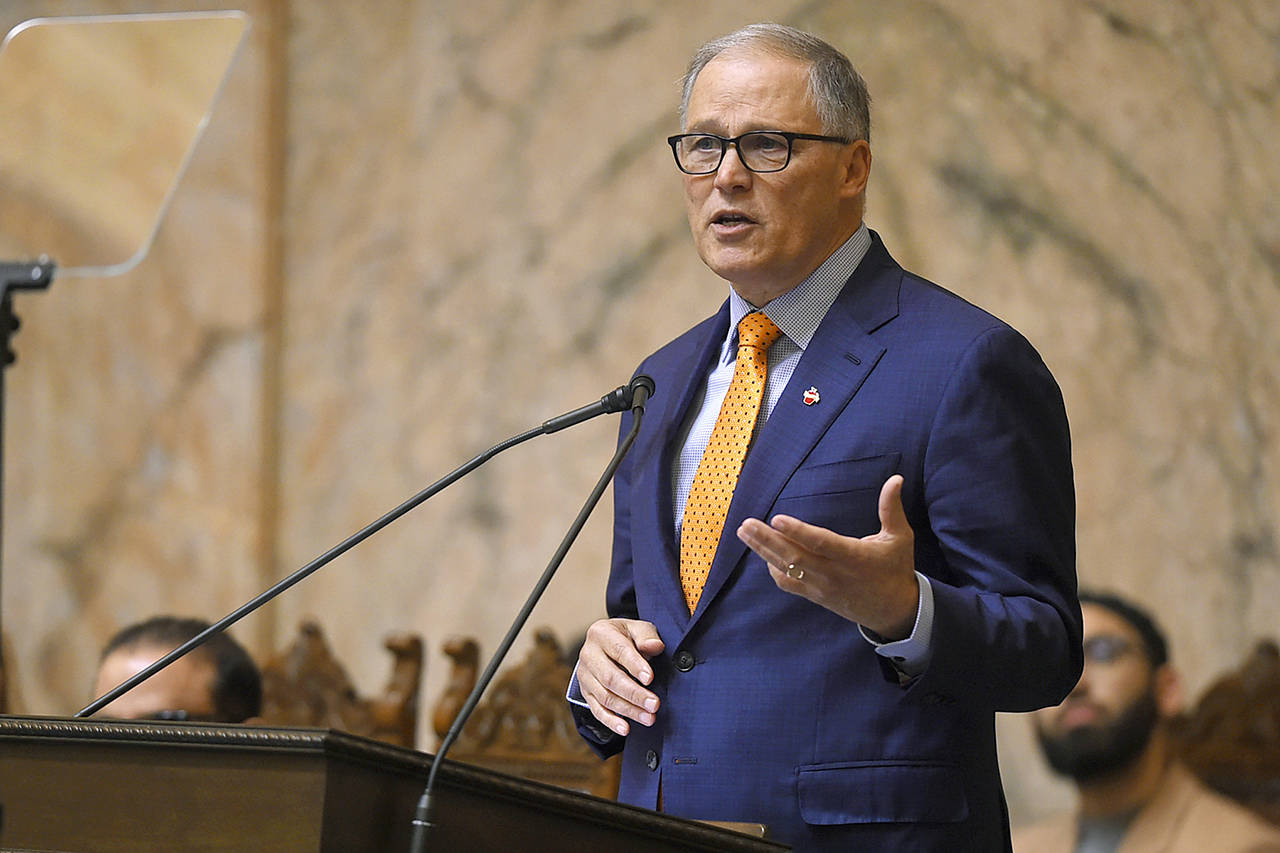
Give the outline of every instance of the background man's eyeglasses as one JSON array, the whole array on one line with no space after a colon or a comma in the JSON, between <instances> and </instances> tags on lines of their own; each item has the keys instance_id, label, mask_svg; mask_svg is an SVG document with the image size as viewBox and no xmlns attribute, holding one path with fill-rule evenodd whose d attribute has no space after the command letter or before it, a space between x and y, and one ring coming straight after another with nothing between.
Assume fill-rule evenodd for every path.
<instances>
[{"instance_id":1,"label":"background man's eyeglasses","mask_svg":"<svg viewBox=\"0 0 1280 853\"><path fill-rule=\"evenodd\" d=\"M1133 645L1128 641L1120 637L1109 635L1096 635L1083 641L1083 650L1085 661L1104 664L1112 663L1134 650Z\"/></svg>"},{"instance_id":2,"label":"background man's eyeglasses","mask_svg":"<svg viewBox=\"0 0 1280 853\"><path fill-rule=\"evenodd\" d=\"M672 148L678 167L687 174L702 175L714 173L719 169L729 144L736 146L740 160L748 170L759 173L777 172L785 168L791 159L793 143L797 139L847 144L851 141L843 137L781 131L752 131L732 138L703 133L690 133L671 136L667 140Z\"/></svg>"},{"instance_id":3,"label":"background man's eyeglasses","mask_svg":"<svg viewBox=\"0 0 1280 853\"><path fill-rule=\"evenodd\" d=\"M196 712L191 712L185 709L162 709L147 714L138 718L140 720L170 721L183 722L225 722L216 718L216 714Z\"/></svg>"}]
</instances>

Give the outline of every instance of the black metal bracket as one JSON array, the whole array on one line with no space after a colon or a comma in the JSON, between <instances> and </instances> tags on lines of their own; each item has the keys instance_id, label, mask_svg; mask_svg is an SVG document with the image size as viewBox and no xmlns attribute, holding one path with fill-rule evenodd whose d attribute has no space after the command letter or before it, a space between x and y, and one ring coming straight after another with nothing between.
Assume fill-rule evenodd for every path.
<instances>
[{"instance_id":1,"label":"black metal bracket","mask_svg":"<svg viewBox=\"0 0 1280 853\"><path fill-rule=\"evenodd\" d=\"M46 257L36 261L16 262L0 261L0 286L2 290L0 309L0 335L2 346L0 353L0 371L15 362L16 356L10 346L10 339L20 326L20 322L13 309L12 294L18 291L44 290L50 286L57 265Z\"/></svg>"}]
</instances>

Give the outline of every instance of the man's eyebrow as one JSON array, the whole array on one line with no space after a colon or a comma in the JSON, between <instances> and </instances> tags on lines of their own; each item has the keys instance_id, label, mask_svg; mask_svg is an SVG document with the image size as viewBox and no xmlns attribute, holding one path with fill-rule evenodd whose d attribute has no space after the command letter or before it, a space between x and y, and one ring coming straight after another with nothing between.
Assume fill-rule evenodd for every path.
<instances>
[{"instance_id":1,"label":"man's eyebrow","mask_svg":"<svg viewBox=\"0 0 1280 853\"><path fill-rule=\"evenodd\" d=\"M705 133L727 137L753 132L779 132L783 130L777 123L756 121L744 124L738 128L737 134L733 134L721 123L713 118L705 121L689 125L684 132L689 133Z\"/></svg>"}]
</instances>

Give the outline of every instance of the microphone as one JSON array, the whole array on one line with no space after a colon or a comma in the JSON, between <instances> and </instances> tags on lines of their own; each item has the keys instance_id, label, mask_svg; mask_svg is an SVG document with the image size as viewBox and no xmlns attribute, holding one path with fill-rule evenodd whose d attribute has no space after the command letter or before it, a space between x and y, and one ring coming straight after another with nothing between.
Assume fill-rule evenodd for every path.
<instances>
[{"instance_id":1,"label":"microphone","mask_svg":"<svg viewBox=\"0 0 1280 853\"><path fill-rule=\"evenodd\" d=\"M643 412L645 405L655 392L655 384L652 378L644 374L639 374L632 379L628 386L632 396L630 403L630 408Z\"/></svg>"},{"instance_id":2,"label":"microphone","mask_svg":"<svg viewBox=\"0 0 1280 853\"><path fill-rule=\"evenodd\" d=\"M654 381L649 376L641 374L633 378L628 386L621 387L598 402L561 417L570 418L598 406L615 405L624 399L634 416L631 428L621 441L593 490L566 533L555 553L461 708L441 743L433 760L426 785L415 812L410 847L411 853L425 853L428 833L434 825L432 793L437 773L448 750L461 731L534 608L637 437L642 422L645 403L655 390Z\"/></svg>"},{"instance_id":3,"label":"microphone","mask_svg":"<svg viewBox=\"0 0 1280 853\"><path fill-rule=\"evenodd\" d=\"M601 401L549 420L542 425L503 441L465 463L263 592L78 711L74 716L78 718L90 716L262 606L343 554L400 518L499 453L537 436L553 432L602 414L634 408L636 396L640 397L640 406L653 390L653 380L639 375L628 385L620 387L602 397ZM641 382L640 394L636 393L637 382ZM548 429L548 424L560 424Z\"/></svg>"},{"instance_id":4,"label":"microphone","mask_svg":"<svg viewBox=\"0 0 1280 853\"><path fill-rule=\"evenodd\" d=\"M552 433L594 417L600 414L622 412L636 407L643 409L644 403L652 394L655 388L653 380L645 374L635 376L628 385L620 386L604 396L597 402L545 421L542 425L543 434ZM639 390L641 395L638 403L634 401Z\"/></svg>"}]
</instances>

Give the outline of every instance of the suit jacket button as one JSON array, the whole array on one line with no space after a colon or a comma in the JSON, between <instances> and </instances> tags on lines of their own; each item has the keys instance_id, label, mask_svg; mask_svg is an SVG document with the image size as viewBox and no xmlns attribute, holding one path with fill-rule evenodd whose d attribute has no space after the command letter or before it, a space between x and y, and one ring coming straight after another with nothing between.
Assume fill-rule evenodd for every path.
<instances>
[{"instance_id":1,"label":"suit jacket button","mask_svg":"<svg viewBox=\"0 0 1280 853\"><path fill-rule=\"evenodd\" d=\"M653 750L651 749L647 751L645 759L646 765L650 771L657 771L659 761L658 754Z\"/></svg>"},{"instance_id":2,"label":"suit jacket button","mask_svg":"<svg viewBox=\"0 0 1280 853\"><path fill-rule=\"evenodd\" d=\"M681 672L689 672L695 665L695 658L693 654L686 650L682 650L674 656L674 666Z\"/></svg>"}]
</instances>

